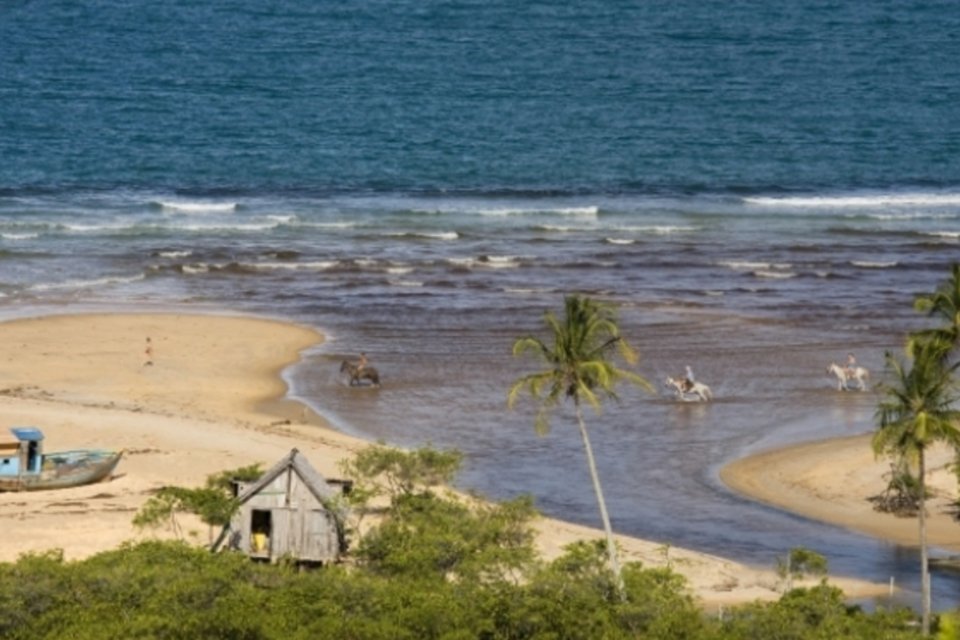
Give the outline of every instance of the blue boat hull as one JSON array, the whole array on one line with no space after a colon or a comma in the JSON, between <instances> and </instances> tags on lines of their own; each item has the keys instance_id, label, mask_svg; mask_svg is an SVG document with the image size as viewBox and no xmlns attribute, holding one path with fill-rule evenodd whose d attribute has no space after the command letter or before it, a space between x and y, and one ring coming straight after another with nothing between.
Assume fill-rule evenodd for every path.
<instances>
[{"instance_id":1,"label":"blue boat hull","mask_svg":"<svg viewBox=\"0 0 960 640\"><path fill-rule=\"evenodd\" d=\"M17 476L0 476L0 491L27 491L57 489L85 485L101 481L111 474L121 459L123 451L118 452L101 450L75 450L77 451L56 452L43 455L41 471L33 473L23 473Z\"/></svg>"}]
</instances>

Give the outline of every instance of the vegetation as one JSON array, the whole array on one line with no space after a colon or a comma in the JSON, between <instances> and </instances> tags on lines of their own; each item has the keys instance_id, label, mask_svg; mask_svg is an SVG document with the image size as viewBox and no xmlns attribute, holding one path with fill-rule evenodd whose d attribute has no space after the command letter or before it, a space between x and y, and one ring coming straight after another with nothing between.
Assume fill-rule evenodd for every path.
<instances>
[{"instance_id":1,"label":"vegetation","mask_svg":"<svg viewBox=\"0 0 960 640\"><path fill-rule=\"evenodd\" d=\"M243 481L255 481L264 474L260 465L256 464L208 476L204 488L186 488L174 486L163 487L150 498L134 517L133 524L139 528L157 528L166 526L176 534L178 538L183 538L182 529L177 518L179 514L188 513L196 515L211 528L227 525L238 506L232 491L232 482L236 480Z\"/></svg>"},{"instance_id":2,"label":"vegetation","mask_svg":"<svg viewBox=\"0 0 960 640\"><path fill-rule=\"evenodd\" d=\"M732 640L736 639L915 638L907 611L868 613L845 605L838 590L823 586L792 591L776 603L751 605L729 612L722 621L701 613L683 589L683 580L667 570L649 570L630 563L623 568L628 601L612 597L613 585L602 544L580 544L552 563L536 566L523 584L494 578L440 581L402 572L384 576L358 569L335 567L306 572L252 562L236 554L212 554L179 542L149 542L104 553L82 562L66 563L57 553L23 556L17 563L0 565L0 636L8 640L158 638L321 639L509 639L514 640L556 638L591 640L620 638Z\"/></svg>"},{"instance_id":3,"label":"vegetation","mask_svg":"<svg viewBox=\"0 0 960 640\"><path fill-rule=\"evenodd\" d=\"M934 292L918 296L913 304L916 310L941 321L939 325L913 333L909 341L909 345L931 343L940 344L940 359L947 360L960 346L960 263L954 263L951 268L950 277L940 284Z\"/></svg>"},{"instance_id":4,"label":"vegetation","mask_svg":"<svg viewBox=\"0 0 960 640\"><path fill-rule=\"evenodd\" d=\"M766 640L810 640L879 639L891 640L918 637L912 612L904 610L879 610L871 614L846 604L840 590L822 583L816 587L790 590L777 602L769 605L759 603L735 608L721 625L723 633L715 637L727 639L742 638L762 638Z\"/></svg>"},{"instance_id":5,"label":"vegetation","mask_svg":"<svg viewBox=\"0 0 960 640\"><path fill-rule=\"evenodd\" d=\"M528 497L497 504L486 502L470 503L452 496L438 496L433 488L451 481L459 469L462 459L460 452L446 452L427 447L408 452L376 444L361 451L350 461L342 465L342 469L350 473L360 491L351 491L351 505L354 511L362 513L370 509L373 502L382 497L390 498L379 525L362 537L354 556L358 565L379 576L414 577L422 581L472 580L495 575L505 577L520 572L532 559L532 533L528 525L536 513Z\"/></svg>"},{"instance_id":6,"label":"vegetation","mask_svg":"<svg viewBox=\"0 0 960 640\"><path fill-rule=\"evenodd\" d=\"M883 476L888 482L882 493L869 499L874 503L874 510L895 515L899 517L916 517L922 503L921 496L921 487L918 479L911 470L909 462L906 458L896 457L890 464L890 470Z\"/></svg>"},{"instance_id":7,"label":"vegetation","mask_svg":"<svg viewBox=\"0 0 960 640\"><path fill-rule=\"evenodd\" d=\"M777 558L777 572L779 576L787 581L788 590L792 589L792 580L801 579L808 575L817 576L826 576L828 569L827 559L822 555L814 551L797 546L789 551L785 558Z\"/></svg>"},{"instance_id":8,"label":"vegetation","mask_svg":"<svg viewBox=\"0 0 960 640\"><path fill-rule=\"evenodd\" d=\"M895 640L918 637L909 610L867 612L845 604L841 592L827 585L789 591L778 603L753 604L725 612L721 619L702 613L682 577L668 568L647 569L635 562L622 567L625 597L621 598L601 540L571 544L561 556L548 563L535 554L530 523L536 512L527 498L496 504L437 493L434 480L454 477L460 455L428 450L404 453L377 446L361 452L357 485L381 487L388 497L375 526L361 539L352 563L310 571L253 562L240 553L213 553L179 541L133 544L77 562L65 562L60 552L24 555L15 563L0 564L0 636L6 640L168 638L439 640L651 639L730 640L766 638L790 640L883 638ZM793 566L812 573L819 565L816 553L792 550ZM409 480L400 484L392 476L398 473Z\"/></svg>"},{"instance_id":9,"label":"vegetation","mask_svg":"<svg viewBox=\"0 0 960 640\"><path fill-rule=\"evenodd\" d=\"M428 446L409 452L385 446L381 443L361 450L353 458L342 463L340 468L348 477L356 479L352 492L360 492L364 502L374 497L385 496L395 499L425 491L437 486L447 484L454 478L462 462L462 453L454 451L441 451Z\"/></svg>"},{"instance_id":10,"label":"vegetation","mask_svg":"<svg viewBox=\"0 0 960 640\"><path fill-rule=\"evenodd\" d=\"M876 414L879 427L873 438L872 445L876 455L888 455L894 458L896 467L901 470L915 463L917 470L917 481L919 541L921 553L922 627L923 635L929 635L931 624L931 592L926 535L926 511L923 503L926 497L926 452L934 443L943 442L960 451L960 412L957 408L957 383L955 374L960 363L951 361L960 337L960 265L953 265L949 279L932 294L919 296L915 303L915 308L943 321L943 325L911 333L907 341L907 351L913 362L906 363L887 352L886 367L893 381L883 386L884 398L879 405Z\"/></svg>"},{"instance_id":11,"label":"vegetation","mask_svg":"<svg viewBox=\"0 0 960 640\"><path fill-rule=\"evenodd\" d=\"M508 394L508 405L512 407L521 392L526 391L541 404L534 424L538 433L545 434L549 429L549 412L564 400L572 400L606 536L608 558L620 595L624 595L624 585L611 526L581 405L585 401L599 413L603 398L616 399L615 386L623 380L652 391L650 384L642 377L630 371L616 367L611 358L617 353L629 364L637 363L637 354L620 333L612 308L585 297L569 296L565 298L565 314L560 320L551 311L545 314L544 319L552 335L552 345L533 337L520 338L514 343L513 352L516 357L531 351L546 365L545 369L522 377L513 384Z\"/></svg>"}]
</instances>

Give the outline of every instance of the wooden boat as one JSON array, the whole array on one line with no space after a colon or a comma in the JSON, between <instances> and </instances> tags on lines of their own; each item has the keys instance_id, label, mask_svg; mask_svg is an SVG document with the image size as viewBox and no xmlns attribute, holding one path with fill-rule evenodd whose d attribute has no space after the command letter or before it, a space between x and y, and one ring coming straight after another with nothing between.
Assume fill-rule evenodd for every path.
<instances>
[{"instance_id":1,"label":"wooden boat","mask_svg":"<svg viewBox=\"0 0 960 640\"><path fill-rule=\"evenodd\" d=\"M111 474L121 459L123 452L95 449L87 449L47 453L42 452L43 433L35 427L17 427L10 430L13 438L0 436L0 491L27 491L65 488L99 482Z\"/></svg>"}]
</instances>

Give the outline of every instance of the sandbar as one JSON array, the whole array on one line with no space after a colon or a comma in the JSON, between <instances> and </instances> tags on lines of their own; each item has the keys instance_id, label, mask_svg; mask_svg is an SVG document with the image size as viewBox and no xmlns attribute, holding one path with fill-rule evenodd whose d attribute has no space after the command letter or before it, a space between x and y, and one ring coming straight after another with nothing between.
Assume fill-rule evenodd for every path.
<instances>
[{"instance_id":1,"label":"sandbar","mask_svg":"<svg viewBox=\"0 0 960 640\"><path fill-rule=\"evenodd\" d=\"M804 443L763 452L734 461L720 470L721 479L732 489L764 503L905 546L919 546L918 520L914 517L902 517L875 510L872 497L880 495L888 484L885 476L890 470L890 459L875 456L870 445L871 433ZM949 447L935 446L926 453L927 486L933 495L927 502L927 538L930 545L956 552L960 550L956 517L957 479L949 467L955 460Z\"/></svg>"}]
</instances>

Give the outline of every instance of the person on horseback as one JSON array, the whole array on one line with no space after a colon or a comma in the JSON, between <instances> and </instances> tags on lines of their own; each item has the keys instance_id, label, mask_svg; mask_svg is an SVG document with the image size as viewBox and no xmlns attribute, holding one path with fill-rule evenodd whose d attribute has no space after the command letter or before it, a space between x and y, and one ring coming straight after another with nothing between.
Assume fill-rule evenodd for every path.
<instances>
[{"instance_id":1,"label":"person on horseback","mask_svg":"<svg viewBox=\"0 0 960 640\"><path fill-rule=\"evenodd\" d=\"M357 362L357 372L358 374L363 371L368 364L368 359L365 352L361 352L359 358Z\"/></svg>"},{"instance_id":2,"label":"person on horseback","mask_svg":"<svg viewBox=\"0 0 960 640\"><path fill-rule=\"evenodd\" d=\"M693 389L695 381L694 375L690 366L687 364L686 369L685 377L683 381L683 391L687 393L691 392Z\"/></svg>"},{"instance_id":3,"label":"person on horseback","mask_svg":"<svg viewBox=\"0 0 960 640\"><path fill-rule=\"evenodd\" d=\"M854 354L852 353L848 353L846 366L845 371L848 378L854 378L856 374L857 363Z\"/></svg>"}]
</instances>

